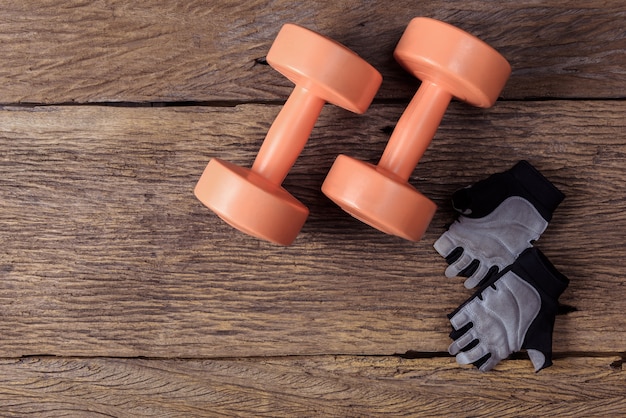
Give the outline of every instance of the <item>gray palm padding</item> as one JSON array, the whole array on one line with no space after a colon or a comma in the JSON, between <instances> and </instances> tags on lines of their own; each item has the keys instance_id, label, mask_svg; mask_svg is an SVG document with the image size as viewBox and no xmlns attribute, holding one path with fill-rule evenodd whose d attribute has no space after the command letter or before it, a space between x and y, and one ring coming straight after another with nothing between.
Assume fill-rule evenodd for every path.
<instances>
[{"instance_id":1,"label":"gray palm padding","mask_svg":"<svg viewBox=\"0 0 626 418\"><path fill-rule=\"evenodd\" d=\"M454 262L447 267L445 273L446 277L455 277L475 260L479 260L479 265L475 272L465 281L464 286L469 289L477 286L485 277L491 267L496 266L501 270L513 263L518 256L526 249L532 246L532 241L537 240L549 224L529 201L519 196L512 196L503 201L496 209L486 216L481 218L472 218L461 216L450 227L434 244L434 248L441 256L446 257L459 246L463 249L462 255Z\"/></svg>"},{"instance_id":2,"label":"gray palm padding","mask_svg":"<svg viewBox=\"0 0 626 418\"><path fill-rule=\"evenodd\" d=\"M451 355L455 355L458 364L470 364L476 362L488 354L492 355L478 369L482 371L488 371L512 353L521 350L528 329L539 313L541 308L541 297L535 288L512 271L503 274L492 286L487 286L482 292L480 297L475 297L457 311L449 320L455 330L459 330L471 322L471 328L451 344L448 350ZM545 355L537 350L527 350L536 372L545 366ZM466 351L461 350L474 341L478 339L478 344Z\"/></svg>"}]
</instances>

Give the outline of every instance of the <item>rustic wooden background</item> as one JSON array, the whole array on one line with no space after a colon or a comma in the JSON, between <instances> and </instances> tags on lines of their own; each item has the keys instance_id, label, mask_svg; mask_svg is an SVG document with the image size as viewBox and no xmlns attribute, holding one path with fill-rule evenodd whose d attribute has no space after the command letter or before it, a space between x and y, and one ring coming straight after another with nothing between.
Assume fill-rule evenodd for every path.
<instances>
[{"instance_id":1,"label":"rustic wooden background","mask_svg":"<svg viewBox=\"0 0 626 418\"><path fill-rule=\"evenodd\" d=\"M15 416L389 416L626 416L626 325L626 287L624 263L626 256L626 4L622 1L309 1L257 0L239 1L1 0L0 11L0 416ZM445 315L469 296L460 279L444 278L445 263L431 246L453 216L448 201L452 191L509 167L522 158L532 162L567 195L538 245L572 282L561 298L563 308L554 333L555 366L535 374L525 353L517 354L487 374L459 365L447 353L449 327ZM511 62L514 71L497 105L484 111L455 101L410 181L440 206L424 239L415 244L382 234L350 218L324 197L319 188L337 153L376 162L390 132L419 83L397 65L391 54L408 21L418 15L444 20L487 40ZM197 201L191 191L210 157L220 157L249 167L268 128L292 88L289 82L262 61L281 25L290 21L343 42L379 69L385 79L373 106L362 117L326 105L306 148L283 185L311 209L311 216L293 246L280 247L251 238L230 228Z\"/></svg>"}]
</instances>

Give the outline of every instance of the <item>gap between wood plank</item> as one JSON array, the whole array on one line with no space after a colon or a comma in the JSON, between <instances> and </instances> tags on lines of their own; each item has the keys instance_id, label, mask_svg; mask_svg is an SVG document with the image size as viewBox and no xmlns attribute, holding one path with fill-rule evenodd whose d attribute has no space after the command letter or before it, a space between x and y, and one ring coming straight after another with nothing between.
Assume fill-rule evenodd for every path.
<instances>
[{"instance_id":1,"label":"gap between wood plank","mask_svg":"<svg viewBox=\"0 0 626 418\"><path fill-rule=\"evenodd\" d=\"M157 102L116 102L112 101L98 102L86 102L32 103L28 102L12 103L0 103L0 110L7 108L26 108L45 107L78 106L99 107L141 108L176 107L236 107L242 105L257 105L280 106L284 105L286 98L283 100L245 100L241 101L237 100L209 101L179 101ZM580 101L597 102L611 101L620 102L626 100L626 96L618 98L586 98L582 97L578 98L542 97L529 97L522 99L513 99L499 98L498 102L519 103ZM406 105L410 101L407 99L400 98L396 99L375 99L370 105Z\"/></svg>"},{"instance_id":2,"label":"gap between wood plank","mask_svg":"<svg viewBox=\"0 0 626 418\"><path fill-rule=\"evenodd\" d=\"M32 358L67 359L110 359L133 360L146 360L161 361L170 360L193 361L218 361L249 360L271 360L307 358L321 358L325 357L340 358L348 357L359 358L397 358L409 360L423 360L441 358L452 358L447 352L416 352L410 351L403 354L399 353L389 354L365 354L361 355L351 354L339 354L335 353L315 354L276 355L242 356L228 357L224 356L212 357L169 357L147 356L78 356L74 355L70 356L47 354L41 354L25 355L14 357L0 357L0 361L5 360L25 359ZM622 368L622 364L626 361L626 351L624 352L573 352L553 353L552 358L556 360L568 358L596 358L619 357L621 359L611 364L611 367ZM525 352L517 352L510 355L505 361L509 361L530 360Z\"/></svg>"}]
</instances>

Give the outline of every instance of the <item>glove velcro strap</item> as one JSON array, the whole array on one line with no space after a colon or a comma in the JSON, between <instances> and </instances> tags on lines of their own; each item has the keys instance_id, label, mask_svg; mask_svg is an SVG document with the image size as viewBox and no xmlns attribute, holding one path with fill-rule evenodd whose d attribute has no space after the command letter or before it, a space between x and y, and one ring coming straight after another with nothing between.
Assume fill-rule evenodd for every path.
<instances>
[{"instance_id":1,"label":"glove velcro strap","mask_svg":"<svg viewBox=\"0 0 626 418\"><path fill-rule=\"evenodd\" d=\"M551 221L552 215L558 206L564 199L565 195L534 167L528 161L522 160L509 170L509 171L519 183L534 199L538 205L537 209L548 222Z\"/></svg>"},{"instance_id":2,"label":"glove velcro strap","mask_svg":"<svg viewBox=\"0 0 626 418\"><path fill-rule=\"evenodd\" d=\"M519 276L541 290L556 302L560 296L569 284L569 280L566 276L559 272L546 256L537 247L532 247L523 252L511 267L511 270Z\"/></svg>"}]
</instances>

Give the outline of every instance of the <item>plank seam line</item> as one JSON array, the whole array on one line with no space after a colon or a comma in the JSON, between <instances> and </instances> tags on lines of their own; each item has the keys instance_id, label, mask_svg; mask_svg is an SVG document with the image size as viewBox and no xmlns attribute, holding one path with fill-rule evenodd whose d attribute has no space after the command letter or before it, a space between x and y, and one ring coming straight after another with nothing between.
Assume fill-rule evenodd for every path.
<instances>
[{"instance_id":1,"label":"plank seam line","mask_svg":"<svg viewBox=\"0 0 626 418\"><path fill-rule=\"evenodd\" d=\"M255 105L282 106L286 100L218 100L216 101L168 101L146 102L120 101L87 102L83 103L71 102L45 103L28 102L8 103L0 103L0 110L7 108L64 107L74 107L78 106L99 107L140 108L181 107L235 107L241 105ZM579 97L571 98L537 97L531 97L520 99L498 99L498 102L507 103L520 103L578 101L596 102L611 101L626 101L626 97L592 98ZM404 98L390 98L388 99L375 99L371 105L407 105L410 99Z\"/></svg>"},{"instance_id":2,"label":"plank seam line","mask_svg":"<svg viewBox=\"0 0 626 418\"><path fill-rule=\"evenodd\" d=\"M47 359L81 359L86 360L93 359L143 360L152 361L222 361L245 360L298 359L328 357L340 358L344 357L361 358L400 358L408 360L419 360L441 358L454 358L446 352L410 352L410 354L340 354L336 353L316 354L278 355L269 355L265 356L261 355L239 356L222 356L208 357L204 356L194 357L185 356L177 357L147 356L135 356L71 355L37 354L17 356L16 357L4 356L0 357L0 360L12 360L36 358ZM561 353L553 353L553 360L568 358L601 358L618 357L622 359L612 363L616 366L621 368L622 363L626 362L626 352L565 352ZM526 353L519 352L511 355L507 360L511 361L530 360Z\"/></svg>"}]
</instances>

